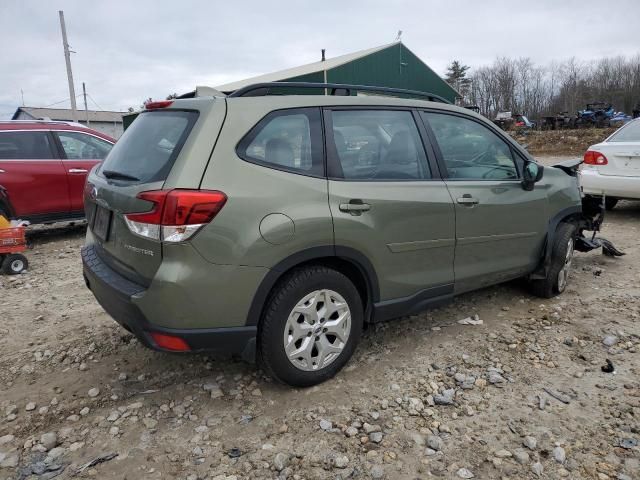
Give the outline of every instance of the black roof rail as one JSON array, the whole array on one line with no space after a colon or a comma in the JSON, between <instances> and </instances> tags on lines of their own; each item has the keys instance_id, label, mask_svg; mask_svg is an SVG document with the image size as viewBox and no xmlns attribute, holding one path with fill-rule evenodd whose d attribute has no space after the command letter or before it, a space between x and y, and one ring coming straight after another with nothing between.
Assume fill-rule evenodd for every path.
<instances>
[{"instance_id":1,"label":"black roof rail","mask_svg":"<svg viewBox=\"0 0 640 480\"><path fill-rule=\"evenodd\" d=\"M426 92L388 87L331 83L295 82L264 82L246 86L236 90L229 94L228 97L238 97L265 96L272 95L271 89L281 88L310 89L326 89L329 95L336 96L350 96L352 92L364 91L380 93L408 95L414 97L426 98L426 100L450 104L452 103L441 96Z\"/></svg>"}]
</instances>

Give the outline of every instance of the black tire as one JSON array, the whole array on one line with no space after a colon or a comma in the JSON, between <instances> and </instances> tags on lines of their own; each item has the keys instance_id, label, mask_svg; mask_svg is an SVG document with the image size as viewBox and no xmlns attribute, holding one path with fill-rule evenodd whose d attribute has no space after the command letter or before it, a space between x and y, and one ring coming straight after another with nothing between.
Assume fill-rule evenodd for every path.
<instances>
[{"instance_id":1,"label":"black tire","mask_svg":"<svg viewBox=\"0 0 640 480\"><path fill-rule=\"evenodd\" d=\"M573 246L575 245L576 225L569 223L563 222L558 225L554 236L551 257L551 263L548 270L547 277L543 279L532 280L530 284L532 293L537 296L543 298L552 298L562 293L566 287L566 279L564 285L559 280L559 275L565 266L567 257L567 253L570 247L573 255ZM567 269L571 266L569 262ZM571 247L568 246L571 241Z\"/></svg>"},{"instance_id":2,"label":"black tire","mask_svg":"<svg viewBox=\"0 0 640 480\"><path fill-rule=\"evenodd\" d=\"M610 211L614 209L620 199L613 197L605 197L605 207L607 211Z\"/></svg>"},{"instance_id":3,"label":"black tire","mask_svg":"<svg viewBox=\"0 0 640 480\"><path fill-rule=\"evenodd\" d=\"M344 274L324 266L318 265L297 269L288 274L278 283L268 301L259 327L258 340L258 363L268 375L280 382L297 387L307 387L321 383L334 376L349 360L356 348L361 336L364 317L362 301L356 287ZM308 295L315 291L325 289L332 290L345 300L351 314L350 331L342 349L337 356L322 369L306 371L294 365L285 352L284 337L288 319L295 306Z\"/></svg>"},{"instance_id":4,"label":"black tire","mask_svg":"<svg viewBox=\"0 0 640 480\"><path fill-rule=\"evenodd\" d=\"M22 271L27 270L28 266L28 262L27 258L23 255L19 254L7 254L2 262L1 269L4 274L9 275L14 275L22 273Z\"/></svg>"}]
</instances>

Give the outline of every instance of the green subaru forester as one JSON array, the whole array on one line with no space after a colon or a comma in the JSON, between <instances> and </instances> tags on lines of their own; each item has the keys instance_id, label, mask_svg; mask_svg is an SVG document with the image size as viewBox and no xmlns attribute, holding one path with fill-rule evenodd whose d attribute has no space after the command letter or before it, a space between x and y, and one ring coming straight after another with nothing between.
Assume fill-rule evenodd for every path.
<instances>
[{"instance_id":1,"label":"green subaru forester","mask_svg":"<svg viewBox=\"0 0 640 480\"><path fill-rule=\"evenodd\" d=\"M341 369L353 354L365 325L410 314L468 291L520 277L529 277L534 294L549 298L565 290L575 244L586 225L575 165L543 169L524 149L484 117L423 93L426 99L404 98L417 92L370 87L323 84L259 84L226 95L204 87L174 100L149 103L120 139L104 162L92 170L84 193L89 230L82 254L86 283L102 306L112 317L150 348L174 352L225 351L256 360L271 377L294 386L308 386L324 381Z\"/></svg>"}]
</instances>

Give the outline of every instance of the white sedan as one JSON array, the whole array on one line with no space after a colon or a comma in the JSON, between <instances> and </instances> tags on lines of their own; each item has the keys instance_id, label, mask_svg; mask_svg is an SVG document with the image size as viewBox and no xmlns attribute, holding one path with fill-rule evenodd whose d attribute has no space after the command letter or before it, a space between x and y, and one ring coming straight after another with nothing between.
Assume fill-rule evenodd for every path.
<instances>
[{"instance_id":1,"label":"white sedan","mask_svg":"<svg viewBox=\"0 0 640 480\"><path fill-rule=\"evenodd\" d=\"M607 210L614 208L619 199L640 199L640 117L628 123L619 129L601 143L590 146L584 156L584 161L581 168L581 183L584 193L589 195L604 196Z\"/></svg>"}]
</instances>

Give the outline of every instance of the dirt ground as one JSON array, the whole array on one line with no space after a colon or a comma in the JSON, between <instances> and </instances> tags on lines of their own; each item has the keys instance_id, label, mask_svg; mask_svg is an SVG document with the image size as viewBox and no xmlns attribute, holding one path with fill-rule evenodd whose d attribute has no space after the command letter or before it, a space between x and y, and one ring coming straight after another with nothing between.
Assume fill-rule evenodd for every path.
<instances>
[{"instance_id":1,"label":"dirt ground","mask_svg":"<svg viewBox=\"0 0 640 480\"><path fill-rule=\"evenodd\" d=\"M83 227L45 229L32 237L33 249L27 253L32 266L26 275L0 278L0 480L66 478L135 479L401 479L454 478L499 479L640 479L640 268L640 202L623 202L607 217L603 234L628 255L615 259L594 253L576 255L570 286L562 296L548 301L532 297L522 282L513 282L464 295L446 307L368 328L350 364L332 380L311 389L294 389L272 383L254 366L227 358L163 354L147 350L104 313L83 284L79 251L83 243ZM477 314L482 325L460 325L458 320ZM616 372L606 373L600 369L609 358Z\"/></svg>"},{"instance_id":2,"label":"dirt ground","mask_svg":"<svg viewBox=\"0 0 640 480\"><path fill-rule=\"evenodd\" d=\"M616 128L584 128L582 129L544 131L540 130L509 132L521 145L526 145L529 152L534 155L542 155L546 156L555 155L571 155L582 156L589 146L599 143L616 131Z\"/></svg>"}]
</instances>

